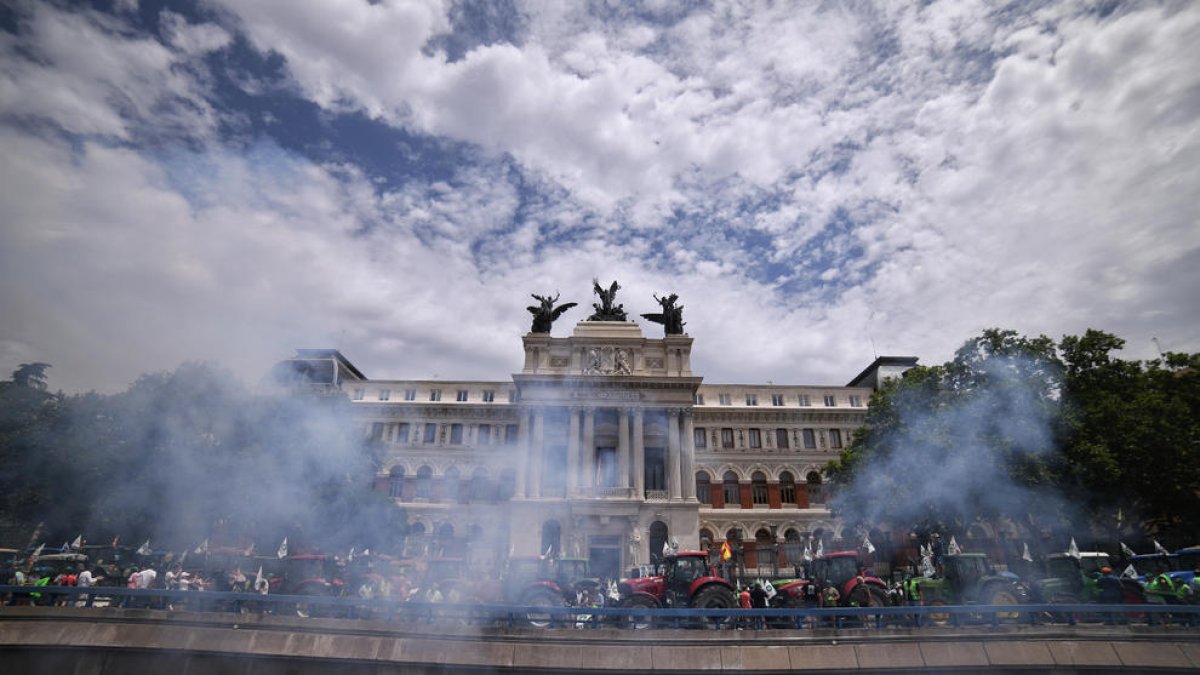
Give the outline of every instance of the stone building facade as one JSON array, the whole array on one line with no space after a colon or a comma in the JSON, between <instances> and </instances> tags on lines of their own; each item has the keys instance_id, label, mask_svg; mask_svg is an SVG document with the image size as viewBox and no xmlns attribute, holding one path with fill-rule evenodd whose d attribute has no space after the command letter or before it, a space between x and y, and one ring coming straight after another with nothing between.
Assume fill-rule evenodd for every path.
<instances>
[{"instance_id":1,"label":"stone building facade","mask_svg":"<svg viewBox=\"0 0 1200 675\"><path fill-rule=\"evenodd\" d=\"M841 535L825 504L823 469L864 421L872 386L818 386L706 383L691 369L692 338L684 334L649 339L633 321L582 321L565 338L534 332L523 336L524 367L508 381L448 381L370 380L334 350L300 350L292 363L337 376L333 385L348 394L364 433L384 447L386 458L376 485L406 511L412 531L407 547L413 556L466 556L484 566L511 555L555 554L590 558L594 572L613 577L632 567L653 562L668 542L686 550L732 541L746 567L768 567L809 537ZM883 357L852 381L873 381L880 366L897 374L917 359Z\"/></svg>"}]
</instances>

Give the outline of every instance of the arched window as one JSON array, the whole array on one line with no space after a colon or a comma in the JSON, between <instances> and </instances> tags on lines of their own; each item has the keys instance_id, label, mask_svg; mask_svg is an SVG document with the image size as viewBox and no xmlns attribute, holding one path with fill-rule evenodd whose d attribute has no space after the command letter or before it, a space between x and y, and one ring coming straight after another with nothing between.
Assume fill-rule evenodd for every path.
<instances>
[{"instance_id":1,"label":"arched window","mask_svg":"<svg viewBox=\"0 0 1200 675\"><path fill-rule=\"evenodd\" d=\"M761 472L757 471L752 474L752 500L755 505L761 504L764 505L769 503L766 475Z\"/></svg>"},{"instance_id":2,"label":"arched window","mask_svg":"<svg viewBox=\"0 0 1200 675\"><path fill-rule=\"evenodd\" d=\"M824 504L824 496L822 486L822 478L818 472L813 471L806 474L806 481L808 485L808 493L810 503L817 504Z\"/></svg>"},{"instance_id":3,"label":"arched window","mask_svg":"<svg viewBox=\"0 0 1200 675\"><path fill-rule=\"evenodd\" d=\"M711 480L707 472L699 470L696 474L696 496L698 501L702 504L712 504L711 491Z\"/></svg>"},{"instance_id":4,"label":"arched window","mask_svg":"<svg viewBox=\"0 0 1200 675\"><path fill-rule=\"evenodd\" d=\"M705 551L709 550L712 545L715 538L713 532L706 528L702 528L699 533L700 549Z\"/></svg>"},{"instance_id":5,"label":"arched window","mask_svg":"<svg viewBox=\"0 0 1200 675\"><path fill-rule=\"evenodd\" d=\"M726 532L726 540L730 543L731 547L740 542L742 538L741 530L738 528L732 528Z\"/></svg>"},{"instance_id":6,"label":"arched window","mask_svg":"<svg viewBox=\"0 0 1200 675\"><path fill-rule=\"evenodd\" d=\"M561 527L558 521L554 520L545 521L542 527L542 536L541 547L539 551L542 554L548 554L553 557L558 557L561 550Z\"/></svg>"},{"instance_id":7,"label":"arched window","mask_svg":"<svg viewBox=\"0 0 1200 675\"><path fill-rule=\"evenodd\" d=\"M471 500L475 502L482 502L489 501L491 497L490 490L490 486L486 469L479 467L474 470L471 480Z\"/></svg>"},{"instance_id":8,"label":"arched window","mask_svg":"<svg viewBox=\"0 0 1200 675\"><path fill-rule=\"evenodd\" d=\"M727 471L723 477L723 482L724 500L727 507L732 506L740 505L739 486L739 482L737 474L731 471Z\"/></svg>"},{"instance_id":9,"label":"arched window","mask_svg":"<svg viewBox=\"0 0 1200 675\"><path fill-rule=\"evenodd\" d=\"M444 472L444 485L445 501L452 503L460 501L460 491L461 487L460 476L460 471L455 467L451 467Z\"/></svg>"},{"instance_id":10,"label":"arched window","mask_svg":"<svg viewBox=\"0 0 1200 675\"><path fill-rule=\"evenodd\" d=\"M432 469L428 466L421 466L418 470L417 474L416 491L416 497L420 499L430 499L432 490Z\"/></svg>"},{"instance_id":11,"label":"arched window","mask_svg":"<svg viewBox=\"0 0 1200 675\"><path fill-rule=\"evenodd\" d=\"M389 496L394 499L398 499L402 497L403 493L405 470L403 466L394 466L389 473L389 483L388 481Z\"/></svg>"},{"instance_id":12,"label":"arched window","mask_svg":"<svg viewBox=\"0 0 1200 675\"><path fill-rule=\"evenodd\" d=\"M453 538L454 534L454 526L450 523L443 523L437 527L436 532L437 537L444 540Z\"/></svg>"},{"instance_id":13,"label":"arched window","mask_svg":"<svg viewBox=\"0 0 1200 675\"><path fill-rule=\"evenodd\" d=\"M497 488L497 498L502 501L508 501L515 495L516 489L516 472L512 469L504 469L500 475L499 482Z\"/></svg>"},{"instance_id":14,"label":"arched window","mask_svg":"<svg viewBox=\"0 0 1200 675\"><path fill-rule=\"evenodd\" d=\"M425 535L425 528L423 524L419 522L413 522L409 524L408 531L408 536L413 537L420 537Z\"/></svg>"},{"instance_id":15,"label":"arched window","mask_svg":"<svg viewBox=\"0 0 1200 675\"><path fill-rule=\"evenodd\" d=\"M779 481L780 491L780 500L782 504L796 504L796 497L795 482L792 472L785 471L780 473Z\"/></svg>"},{"instance_id":16,"label":"arched window","mask_svg":"<svg viewBox=\"0 0 1200 675\"><path fill-rule=\"evenodd\" d=\"M668 540L668 528L666 524L660 521L654 521L649 528L649 550L651 562L657 561L661 559L665 545Z\"/></svg>"}]
</instances>

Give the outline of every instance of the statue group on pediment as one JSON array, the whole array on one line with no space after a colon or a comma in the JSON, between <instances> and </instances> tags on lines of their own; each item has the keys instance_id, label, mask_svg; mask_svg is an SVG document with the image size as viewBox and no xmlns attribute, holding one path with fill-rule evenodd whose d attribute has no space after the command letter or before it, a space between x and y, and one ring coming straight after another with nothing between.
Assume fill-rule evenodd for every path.
<instances>
[{"instance_id":1,"label":"statue group on pediment","mask_svg":"<svg viewBox=\"0 0 1200 675\"><path fill-rule=\"evenodd\" d=\"M628 349L605 346L588 348L586 352L583 367L583 374L600 375L627 375L631 374L632 351Z\"/></svg>"},{"instance_id":2,"label":"statue group on pediment","mask_svg":"<svg viewBox=\"0 0 1200 675\"><path fill-rule=\"evenodd\" d=\"M533 316L530 332L535 333L550 333L553 322L569 309L578 305L573 302L556 305L560 295L556 293L553 297L534 294L530 295L540 303L526 308ZM621 287L615 279L607 288L602 287L598 279L593 278L593 291L599 298L600 302L593 303L594 312L586 321L629 321L622 304L615 303L616 293ZM662 309L660 313L641 314L643 318L656 323L663 324L665 335L676 335L683 334L682 305L677 305L678 295L671 293L660 298L656 293L653 297ZM622 368L628 372L630 366L627 361ZM619 365L613 365L618 370L622 369Z\"/></svg>"}]
</instances>

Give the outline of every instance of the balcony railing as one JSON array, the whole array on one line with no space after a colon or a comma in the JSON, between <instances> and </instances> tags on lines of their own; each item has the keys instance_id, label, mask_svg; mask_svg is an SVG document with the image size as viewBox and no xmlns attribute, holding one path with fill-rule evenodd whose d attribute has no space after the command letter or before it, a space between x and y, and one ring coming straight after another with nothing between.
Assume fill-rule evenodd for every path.
<instances>
[{"instance_id":1,"label":"balcony railing","mask_svg":"<svg viewBox=\"0 0 1200 675\"><path fill-rule=\"evenodd\" d=\"M648 501L668 501L669 497L667 490L653 490L647 489L645 492L645 499Z\"/></svg>"},{"instance_id":2,"label":"balcony railing","mask_svg":"<svg viewBox=\"0 0 1200 675\"><path fill-rule=\"evenodd\" d=\"M587 493L588 496L595 498L608 498L633 499L633 489L629 487L601 486L593 486Z\"/></svg>"}]
</instances>

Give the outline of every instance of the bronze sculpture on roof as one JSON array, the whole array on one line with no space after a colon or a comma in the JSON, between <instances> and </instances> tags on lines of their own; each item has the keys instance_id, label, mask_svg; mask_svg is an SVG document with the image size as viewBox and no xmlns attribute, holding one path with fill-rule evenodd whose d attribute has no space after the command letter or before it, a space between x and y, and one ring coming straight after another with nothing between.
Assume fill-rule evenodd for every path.
<instances>
[{"instance_id":1,"label":"bronze sculpture on roof","mask_svg":"<svg viewBox=\"0 0 1200 675\"><path fill-rule=\"evenodd\" d=\"M618 304L614 306L616 292L621 288L615 279L607 290L600 286L598 279L593 278L594 292L600 297L601 303L592 303L595 311L587 320L591 321L628 321L623 305Z\"/></svg>"},{"instance_id":2,"label":"bronze sculpture on roof","mask_svg":"<svg viewBox=\"0 0 1200 675\"><path fill-rule=\"evenodd\" d=\"M530 333L550 333L553 322L567 310L578 304L573 302L555 306L560 294L556 293L554 297L531 294L534 299L539 301L540 305L526 307L533 317Z\"/></svg>"}]
</instances>

